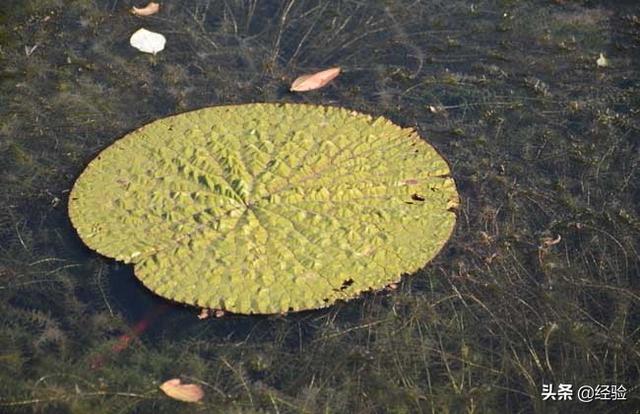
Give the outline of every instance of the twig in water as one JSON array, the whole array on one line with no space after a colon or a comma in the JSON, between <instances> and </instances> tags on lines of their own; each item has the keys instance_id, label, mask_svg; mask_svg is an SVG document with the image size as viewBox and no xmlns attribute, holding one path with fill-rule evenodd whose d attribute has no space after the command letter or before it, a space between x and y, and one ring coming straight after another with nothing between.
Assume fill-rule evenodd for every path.
<instances>
[{"instance_id":1,"label":"twig in water","mask_svg":"<svg viewBox=\"0 0 640 414\"><path fill-rule=\"evenodd\" d=\"M286 7L284 9L280 22L278 33L274 47L272 59L272 65L275 65L279 52L281 39L286 21L288 15L292 7L296 0L290 0Z\"/></svg>"}]
</instances>

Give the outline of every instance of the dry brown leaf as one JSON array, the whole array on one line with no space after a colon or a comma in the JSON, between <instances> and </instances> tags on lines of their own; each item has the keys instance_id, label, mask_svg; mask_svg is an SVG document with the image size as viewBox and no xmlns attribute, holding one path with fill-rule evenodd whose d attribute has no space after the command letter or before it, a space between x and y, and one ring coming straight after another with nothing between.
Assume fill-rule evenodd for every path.
<instances>
[{"instance_id":1,"label":"dry brown leaf","mask_svg":"<svg viewBox=\"0 0 640 414\"><path fill-rule=\"evenodd\" d=\"M204 396L204 392L200 386L196 384L182 384L180 379L176 378L164 382L159 388L169 397L184 402L191 402L195 403L200 401Z\"/></svg>"},{"instance_id":2,"label":"dry brown leaf","mask_svg":"<svg viewBox=\"0 0 640 414\"><path fill-rule=\"evenodd\" d=\"M132 7L131 12L133 14L137 16L149 16L158 13L160 8L160 4L154 2L150 2L148 5L142 8Z\"/></svg>"},{"instance_id":3,"label":"dry brown leaf","mask_svg":"<svg viewBox=\"0 0 640 414\"><path fill-rule=\"evenodd\" d=\"M294 80L290 88L290 91L297 92L301 92L315 90L323 87L340 74L342 68L336 67L315 73L303 75Z\"/></svg>"}]
</instances>

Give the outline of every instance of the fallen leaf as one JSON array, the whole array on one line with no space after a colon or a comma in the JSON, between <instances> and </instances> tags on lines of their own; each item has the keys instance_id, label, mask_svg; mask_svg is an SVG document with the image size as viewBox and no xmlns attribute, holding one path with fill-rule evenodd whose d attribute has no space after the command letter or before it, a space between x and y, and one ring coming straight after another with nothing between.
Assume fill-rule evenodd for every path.
<instances>
[{"instance_id":1,"label":"fallen leaf","mask_svg":"<svg viewBox=\"0 0 640 414\"><path fill-rule=\"evenodd\" d=\"M600 52L599 57L596 61L598 67L607 67L609 66L609 62L607 58L601 53Z\"/></svg>"},{"instance_id":2,"label":"fallen leaf","mask_svg":"<svg viewBox=\"0 0 640 414\"><path fill-rule=\"evenodd\" d=\"M134 6L130 11L133 14L137 16L149 16L158 13L160 8L160 4L153 2L151 2L146 6L142 8L138 8Z\"/></svg>"},{"instance_id":3,"label":"fallen leaf","mask_svg":"<svg viewBox=\"0 0 640 414\"><path fill-rule=\"evenodd\" d=\"M169 397L184 402L199 402L204 396L204 392L200 386L196 384L182 384L180 379L176 378L164 382L159 388Z\"/></svg>"},{"instance_id":4,"label":"fallen leaf","mask_svg":"<svg viewBox=\"0 0 640 414\"><path fill-rule=\"evenodd\" d=\"M303 75L294 80L290 88L290 91L297 92L301 92L315 90L323 87L340 74L342 68L335 67L312 74Z\"/></svg>"},{"instance_id":5,"label":"fallen leaf","mask_svg":"<svg viewBox=\"0 0 640 414\"><path fill-rule=\"evenodd\" d=\"M166 42L166 38L161 34L157 33L142 28L138 30L131 36L130 41L131 46L143 52L155 54L163 50L165 46Z\"/></svg>"}]
</instances>

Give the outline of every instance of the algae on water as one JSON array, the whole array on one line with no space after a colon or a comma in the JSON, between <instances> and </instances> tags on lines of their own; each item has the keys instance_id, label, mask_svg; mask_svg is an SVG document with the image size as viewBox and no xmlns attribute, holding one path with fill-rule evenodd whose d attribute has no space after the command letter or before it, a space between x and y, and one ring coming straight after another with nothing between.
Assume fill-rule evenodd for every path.
<instances>
[{"instance_id":1,"label":"algae on water","mask_svg":"<svg viewBox=\"0 0 640 414\"><path fill-rule=\"evenodd\" d=\"M458 196L447 162L412 130L400 128L384 118L375 118L341 108L286 104L251 104L211 107L157 120L125 136L99 154L79 177L70 196L69 213L74 226L87 246L103 254L134 265L137 277L153 292L178 302L241 313L274 313L326 307L337 300L352 298L367 290L378 290L399 279L402 273L417 271L438 253L453 230Z\"/></svg>"}]
</instances>

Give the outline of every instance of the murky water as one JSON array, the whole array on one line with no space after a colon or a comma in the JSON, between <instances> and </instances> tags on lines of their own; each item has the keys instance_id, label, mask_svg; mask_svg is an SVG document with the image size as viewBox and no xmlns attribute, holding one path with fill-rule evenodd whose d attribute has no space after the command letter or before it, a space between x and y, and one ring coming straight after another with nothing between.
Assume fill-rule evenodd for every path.
<instances>
[{"instance_id":1,"label":"murky water","mask_svg":"<svg viewBox=\"0 0 640 414\"><path fill-rule=\"evenodd\" d=\"M637 412L639 405L640 328L639 91L640 8L635 1L282 1L163 1L160 14L142 19L127 13L133 2L118 0L3 0L0 11L0 412L181 412L368 413ZM166 304L139 285L130 267L102 257L84 247L69 222L66 210L68 192L77 176L96 153L138 126L169 114L217 104L267 101L339 105L386 117L416 129L450 161L462 200L456 232L445 250L419 273L405 276L397 291L373 294L323 310L271 317L228 316L199 322L196 309ZM345 73L324 90L295 96L287 87L298 74L340 65ZM170 400L157 389L162 381L175 377L204 386L204 404L195 406ZM167 36L167 48L156 56L139 53L128 45L129 36L141 26ZM578 390L584 386L593 386L592 402L579 402ZM138 336L131 331L141 319L149 324ZM114 352L125 333L133 338L122 350ZM625 386L616 395L599 385ZM571 393L550 394L559 390L560 384L571 385Z\"/></svg>"}]
</instances>

